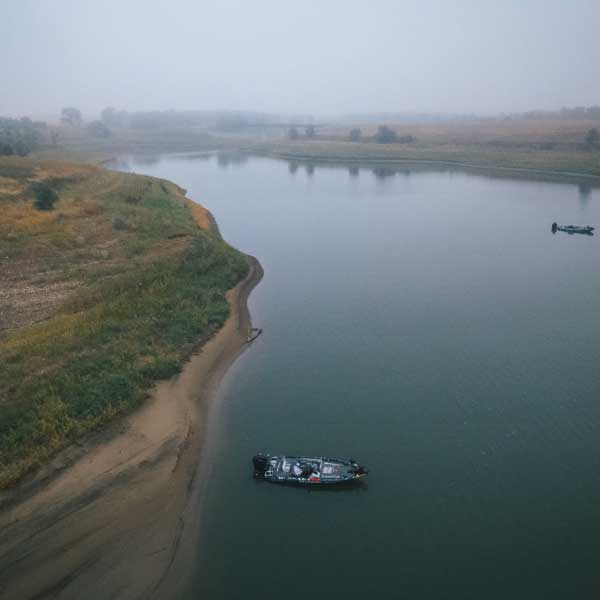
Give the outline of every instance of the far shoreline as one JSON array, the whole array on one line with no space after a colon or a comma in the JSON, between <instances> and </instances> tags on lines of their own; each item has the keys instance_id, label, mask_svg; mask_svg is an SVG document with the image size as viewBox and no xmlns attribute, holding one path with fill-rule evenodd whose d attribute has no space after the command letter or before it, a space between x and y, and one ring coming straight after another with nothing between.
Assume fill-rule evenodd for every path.
<instances>
[{"instance_id":1,"label":"far shoreline","mask_svg":"<svg viewBox=\"0 0 600 600\"><path fill-rule=\"evenodd\" d=\"M481 164L440 159L400 158L365 158L337 156L323 156L270 152L249 152L256 156L291 162L297 162L301 164L350 166L370 168L380 166L429 166L452 167L465 170L471 169L483 172L500 172L507 175L513 173L517 174L538 176L542 178L566 180L567 179L592 179L600 185L600 175L582 172L545 169L537 169L525 167L508 166L492 164Z\"/></svg>"},{"instance_id":2,"label":"far shoreline","mask_svg":"<svg viewBox=\"0 0 600 600\"><path fill-rule=\"evenodd\" d=\"M578 171L511 166L493 163L485 164L444 159L402 158L386 158L352 157L334 154L326 156L280 152L250 146L234 149L249 156L284 161L288 163L297 163L302 166L309 165L316 166L327 166L367 168L386 167L408 168L412 166L417 168L438 167L442 169L452 169L465 172L475 172L482 175L524 179L557 183L568 183L572 184L585 183L600 187L600 174ZM231 152L232 149L216 149L204 152L142 152L130 154L131 156L192 157L200 155L209 156L215 156L221 153ZM121 155L117 155L94 163L111 171L110 163L118 159Z\"/></svg>"}]
</instances>

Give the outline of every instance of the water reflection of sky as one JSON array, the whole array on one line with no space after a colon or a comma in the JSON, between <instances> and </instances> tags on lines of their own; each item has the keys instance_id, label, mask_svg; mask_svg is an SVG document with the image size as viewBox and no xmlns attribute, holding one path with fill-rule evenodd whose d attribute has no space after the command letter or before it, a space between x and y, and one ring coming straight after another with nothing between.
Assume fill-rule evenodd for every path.
<instances>
[{"instance_id":1,"label":"water reflection of sky","mask_svg":"<svg viewBox=\"0 0 600 600\"><path fill-rule=\"evenodd\" d=\"M289 585L300 573L310 573L311 591L325 597L364 598L374 590L383 598L509 598L529 589L528 597L568 597L576 585L589 585L596 566L595 533L591 527L599 490L597 448L600 429L599 387L597 238L551 234L551 222L600 221L600 208L592 201L597 188L574 181L553 182L421 166L328 165L215 155L201 160L165 157L145 167L131 158L130 168L175 181L212 211L226 240L260 258L266 276L250 298L253 318L264 333L227 375L215 419L215 460L204 506L203 536L190 596L224 600L240 597L295 600L306 596L306 587ZM252 478L250 458L257 451L353 456L371 468L367 489L352 493L314 494L257 484Z\"/></svg>"},{"instance_id":2,"label":"water reflection of sky","mask_svg":"<svg viewBox=\"0 0 600 600\"><path fill-rule=\"evenodd\" d=\"M578 179L572 176L559 177L555 176L546 176L533 172L529 173L517 171L497 171L486 169L451 167L443 164L437 165L408 164L398 165L383 164L375 165L320 163L312 161L289 160L284 162L290 174L295 176L300 170L306 177L311 178L321 170L345 169L350 178L359 178L368 174L374 177L379 185L384 185L386 180L401 176L408 177L414 174L432 172L453 174L454 173L469 173L475 176L503 179L517 179L528 181L552 182L575 190L582 210L586 210L594 195L594 190L600 187L600 180L589 178ZM125 171L142 171L155 167L165 160L175 157L179 160L192 161L215 161L219 168L223 169L245 167L251 157L247 152L236 150L222 151L165 155L138 155L118 158L105 163L108 168Z\"/></svg>"}]
</instances>

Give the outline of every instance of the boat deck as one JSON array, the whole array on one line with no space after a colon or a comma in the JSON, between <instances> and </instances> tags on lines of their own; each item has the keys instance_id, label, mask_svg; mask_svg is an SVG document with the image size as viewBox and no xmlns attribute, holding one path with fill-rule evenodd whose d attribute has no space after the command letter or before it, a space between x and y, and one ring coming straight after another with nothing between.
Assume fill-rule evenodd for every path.
<instances>
[{"instance_id":1,"label":"boat deck","mask_svg":"<svg viewBox=\"0 0 600 600\"><path fill-rule=\"evenodd\" d=\"M351 465L348 463L320 458L286 457L274 457L271 461L271 468L265 473L265 477L277 480L303 481L313 483L321 483L332 482L350 479L354 475Z\"/></svg>"}]
</instances>

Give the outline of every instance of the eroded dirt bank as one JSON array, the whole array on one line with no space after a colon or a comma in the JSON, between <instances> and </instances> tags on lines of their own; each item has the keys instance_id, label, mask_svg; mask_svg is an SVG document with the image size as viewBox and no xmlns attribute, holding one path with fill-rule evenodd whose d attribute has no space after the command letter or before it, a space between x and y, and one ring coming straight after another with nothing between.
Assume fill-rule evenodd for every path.
<instances>
[{"instance_id":1,"label":"eroded dirt bank","mask_svg":"<svg viewBox=\"0 0 600 600\"><path fill-rule=\"evenodd\" d=\"M223 328L186 363L180 375L158 385L142 408L118 425L119 431L79 451L79 457L67 467L44 481L42 473L36 480L0 496L0 597L8 599L49 598L175 598L185 584L197 533L197 507L198 471L204 442L207 410L223 374L245 348L250 320L246 299L262 277L262 269L257 259L249 258L251 266L248 277L227 294L232 311ZM53 462L56 469L64 457Z\"/></svg>"}]
</instances>

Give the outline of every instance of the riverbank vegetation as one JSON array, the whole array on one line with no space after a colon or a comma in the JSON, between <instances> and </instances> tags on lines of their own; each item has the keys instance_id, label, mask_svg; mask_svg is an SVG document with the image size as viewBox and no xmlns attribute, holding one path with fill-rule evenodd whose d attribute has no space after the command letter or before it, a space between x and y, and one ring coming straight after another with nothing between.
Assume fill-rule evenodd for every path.
<instances>
[{"instance_id":1,"label":"riverbank vegetation","mask_svg":"<svg viewBox=\"0 0 600 600\"><path fill-rule=\"evenodd\" d=\"M4 117L0 117L0 156L26 156L36 149L48 135L48 128L45 122L35 122L27 117L16 119Z\"/></svg>"},{"instance_id":2,"label":"riverbank vegetation","mask_svg":"<svg viewBox=\"0 0 600 600\"><path fill-rule=\"evenodd\" d=\"M0 276L3 282L0 299L0 488L9 486L71 442L142 403L154 382L174 375L199 341L210 337L223 323L230 312L224 293L244 277L249 267L243 255L222 241L207 211L185 198L182 190L172 183L148 177L107 171L94 166L11 157L0 159ZM53 201L41 207L36 205L41 189L50 190Z\"/></svg>"},{"instance_id":3,"label":"riverbank vegetation","mask_svg":"<svg viewBox=\"0 0 600 600\"><path fill-rule=\"evenodd\" d=\"M172 112L158 113L159 118L152 113L133 113L133 125L121 126L111 125L115 118L100 120L85 121L81 112L75 106L62 109L56 123L34 121L27 116L17 119L0 116L0 156L31 156L39 160L45 159L87 163L99 163L120 155L131 154L154 154L184 152L201 152L234 149L248 144L248 138L238 138L237 129L227 130L223 124L221 130L209 130L206 126L186 124L186 120L165 118Z\"/></svg>"},{"instance_id":4,"label":"riverbank vegetation","mask_svg":"<svg viewBox=\"0 0 600 600\"><path fill-rule=\"evenodd\" d=\"M311 139L303 137L262 141L254 145L253 150L260 154L300 161L354 162L358 163L431 162L491 168L497 167L553 173L558 172L600 176L600 146L591 130L597 129L598 121L586 113L579 118L572 118L569 112L566 116L544 115L537 118L502 118L473 120L461 122L444 121L423 123L415 122L382 126L368 123L334 124L324 127Z\"/></svg>"},{"instance_id":5,"label":"riverbank vegetation","mask_svg":"<svg viewBox=\"0 0 600 600\"><path fill-rule=\"evenodd\" d=\"M208 132L191 129L154 129L150 130L120 129L114 130L106 128L100 121L94 121L84 127L74 127L62 125L52 127L55 143L40 145L31 156L40 159L60 160L74 162L99 163L115 157L129 154L150 155L184 152L206 152L232 149L248 143L248 140L240 140L234 136L221 137Z\"/></svg>"},{"instance_id":6,"label":"riverbank vegetation","mask_svg":"<svg viewBox=\"0 0 600 600\"><path fill-rule=\"evenodd\" d=\"M274 117L259 113L235 111L128 111L107 107L101 113L99 120L86 121L86 115L74 107L63 108L60 117L60 123L49 126L52 136L51 143L42 144L35 152L35 158L67 160L78 162L99 162L125 154L151 154L229 150L248 145L249 141L256 132L256 127Z\"/></svg>"}]
</instances>

